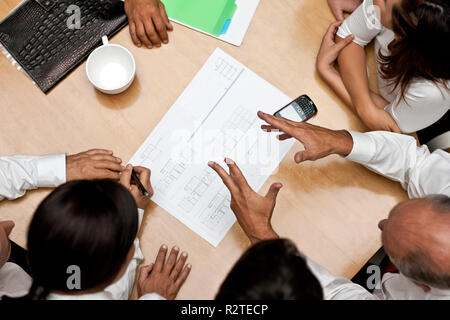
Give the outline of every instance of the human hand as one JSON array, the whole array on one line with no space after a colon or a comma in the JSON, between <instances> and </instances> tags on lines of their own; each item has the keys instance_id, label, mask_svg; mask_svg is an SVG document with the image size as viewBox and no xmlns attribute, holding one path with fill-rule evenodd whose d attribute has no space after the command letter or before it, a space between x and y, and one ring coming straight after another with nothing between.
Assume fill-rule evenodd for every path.
<instances>
[{"instance_id":1,"label":"human hand","mask_svg":"<svg viewBox=\"0 0 450 320\"><path fill-rule=\"evenodd\" d=\"M133 168L132 164L128 164L123 171L120 179L120 183L128 189L132 195L136 202L138 208L143 209L147 207L154 192L150 182L151 171L146 168L137 166ZM143 195L136 184L132 184L131 177L133 169L138 176L140 181L150 196Z\"/></svg>"},{"instance_id":2,"label":"human hand","mask_svg":"<svg viewBox=\"0 0 450 320\"><path fill-rule=\"evenodd\" d=\"M266 196L262 196L251 189L238 166L230 159L224 159L229 168L230 174L227 173L220 165L215 162L209 162L208 165L215 170L231 193L231 201L230 206L244 232L245 232L252 244L265 239L270 239L279 238L273 229L271 224L271 220L276 202L276 198L279 191L282 187L282 183L276 183L272 184Z\"/></svg>"},{"instance_id":3,"label":"human hand","mask_svg":"<svg viewBox=\"0 0 450 320\"><path fill-rule=\"evenodd\" d=\"M353 140L350 134L344 130L336 131L303 122L296 122L274 116L258 111L258 117L270 125L262 125L261 128L265 131L269 132L274 131L281 131L282 133L277 138L282 141L287 139L294 138L303 144L305 150L297 152L294 158L296 163L300 163L307 160L313 161L327 156L333 154L338 154L346 157L351 151L353 147Z\"/></svg>"},{"instance_id":4,"label":"human hand","mask_svg":"<svg viewBox=\"0 0 450 320\"><path fill-rule=\"evenodd\" d=\"M351 13L360 5L362 1L360 0L328 0L328 3L331 10L333 14L337 20L343 20L344 18L344 12Z\"/></svg>"},{"instance_id":5,"label":"human hand","mask_svg":"<svg viewBox=\"0 0 450 320\"><path fill-rule=\"evenodd\" d=\"M125 0L125 11L128 17L130 33L132 40L136 46L141 47L144 43L150 50L153 46L160 47L162 43L167 44L169 40L167 30L173 30L173 27L169 20L163 3L159 0Z\"/></svg>"},{"instance_id":6,"label":"human hand","mask_svg":"<svg viewBox=\"0 0 450 320\"><path fill-rule=\"evenodd\" d=\"M344 40L336 43L334 39L338 28L342 23L342 21L336 21L330 25L328 29L323 38L319 52L317 56L316 65L318 72L323 76L328 71L333 70L333 66L339 54L345 47L351 43L355 36L351 35L347 36Z\"/></svg>"},{"instance_id":7,"label":"human hand","mask_svg":"<svg viewBox=\"0 0 450 320\"><path fill-rule=\"evenodd\" d=\"M6 220L4 221L0 221L0 268L7 262L10 256L11 250L11 244L9 238L10 235L15 225L14 221Z\"/></svg>"},{"instance_id":8,"label":"human hand","mask_svg":"<svg viewBox=\"0 0 450 320\"><path fill-rule=\"evenodd\" d=\"M183 252L177 260L179 249L178 247L173 247L165 264L167 250L169 249L164 244L160 249L156 259L155 264L151 264L147 266L141 267L137 287L139 297L149 293L156 293L169 300L174 300L189 274L192 268L191 264L185 265L188 256L187 252Z\"/></svg>"},{"instance_id":9,"label":"human hand","mask_svg":"<svg viewBox=\"0 0 450 320\"><path fill-rule=\"evenodd\" d=\"M68 155L66 158L66 181L86 179L108 179L119 180L120 176L120 173L124 168L120 165L122 161L120 158L114 156L112 151L100 149L93 149L88 151L79 153L74 155Z\"/></svg>"},{"instance_id":10,"label":"human hand","mask_svg":"<svg viewBox=\"0 0 450 320\"><path fill-rule=\"evenodd\" d=\"M357 113L366 126L371 130L377 130L388 131L397 133L401 133L401 131L397 124L390 114L383 109L378 108L375 106L369 107L357 109Z\"/></svg>"}]
</instances>

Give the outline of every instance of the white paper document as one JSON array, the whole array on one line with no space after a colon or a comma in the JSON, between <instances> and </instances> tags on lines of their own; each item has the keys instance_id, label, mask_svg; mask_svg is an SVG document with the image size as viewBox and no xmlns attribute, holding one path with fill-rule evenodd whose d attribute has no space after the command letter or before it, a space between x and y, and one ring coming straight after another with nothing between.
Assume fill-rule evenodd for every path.
<instances>
[{"instance_id":1,"label":"white paper document","mask_svg":"<svg viewBox=\"0 0 450 320\"><path fill-rule=\"evenodd\" d=\"M262 121L257 116L258 109L271 114L290 102L290 98L220 49L216 49L189 85L177 100L130 161L134 166L143 166L152 170L151 180L155 193L152 200L214 246L218 245L236 220L230 208L230 194L217 174L207 165L210 160L217 162L228 170L223 158L228 157L236 161L253 189L258 190L278 166L280 162L293 144L291 140L280 142L276 137L277 133L266 133L261 130Z\"/></svg>"},{"instance_id":2,"label":"white paper document","mask_svg":"<svg viewBox=\"0 0 450 320\"><path fill-rule=\"evenodd\" d=\"M218 37L178 21L174 19L169 19L175 22L188 27L192 29L232 44L240 47L246 34L253 17L259 4L260 0L236 0L237 9L233 17L226 33L219 36Z\"/></svg>"}]
</instances>

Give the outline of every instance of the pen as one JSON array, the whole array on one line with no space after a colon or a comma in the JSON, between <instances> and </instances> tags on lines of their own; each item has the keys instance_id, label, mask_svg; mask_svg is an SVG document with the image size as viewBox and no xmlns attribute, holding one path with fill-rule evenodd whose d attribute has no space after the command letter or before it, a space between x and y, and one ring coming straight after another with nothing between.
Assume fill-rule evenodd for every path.
<instances>
[{"instance_id":1,"label":"pen","mask_svg":"<svg viewBox=\"0 0 450 320\"><path fill-rule=\"evenodd\" d=\"M136 184L139 189L144 196L149 197L149 193L148 192L142 184L139 179L135 171L133 170L132 169L131 179L134 184Z\"/></svg>"}]
</instances>

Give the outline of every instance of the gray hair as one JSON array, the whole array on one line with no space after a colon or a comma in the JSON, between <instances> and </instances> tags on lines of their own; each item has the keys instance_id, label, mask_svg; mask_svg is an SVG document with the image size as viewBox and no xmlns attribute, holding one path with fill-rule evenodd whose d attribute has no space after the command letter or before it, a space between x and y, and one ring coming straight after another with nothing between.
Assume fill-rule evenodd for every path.
<instances>
[{"instance_id":1,"label":"gray hair","mask_svg":"<svg viewBox=\"0 0 450 320\"><path fill-rule=\"evenodd\" d=\"M446 195L440 194L436 195L430 195L425 198L429 200L429 201L435 210L442 214L450 214L450 197Z\"/></svg>"},{"instance_id":2,"label":"gray hair","mask_svg":"<svg viewBox=\"0 0 450 320\"><path fill-rule=\"evenodd\" d=\"M402 274L413 280L423 284L442 289L450 289L450 273L440 270L433 266L432 259L426 251L418 249L404 257L395 259L390 258ZM425 198L430 202L432 207L436 210L438 214L449 215L450 217L450 197L445 195L430 195Z\"/></svg>"}]
</instances>

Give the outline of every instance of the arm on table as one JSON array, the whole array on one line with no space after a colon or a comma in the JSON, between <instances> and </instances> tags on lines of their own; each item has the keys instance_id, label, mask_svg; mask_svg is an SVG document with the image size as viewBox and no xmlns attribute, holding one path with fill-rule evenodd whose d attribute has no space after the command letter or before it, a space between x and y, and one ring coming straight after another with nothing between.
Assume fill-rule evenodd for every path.
<instances>
[{"instance_id":1,"label":"arm on table","mask_svg":"<svg viewBox=\"0 0 450 320\"><path fill-rule=\"evenodd\" d=\"M357 162L382 175L401 183L411 198L420 197L432 194L445 194L450 195L450 154L441 150L430 153L426 146L417 147L416 140L412 137L405 135L382 131L363 133L342 130L336 131L306 123L296 122L259 112L258 116L268 124L261 126L264 131L280 131L279 139L284 140L294 138L304 145L305 150L295 153L295 161L299 163L309 160L317 160L333 154L338 154L349 160Z\"/></svg>"},{"instance_id":2,"label":"arm on table","mask_svg":"<svg viewBox=\"0 0 450 320\"><path fill-rule=\"evenodd\" d=\"M361 68L365 68L365 54L364 50L352 42L355 38L354 35L350 34L340 41L335 42L335 35L338 29L342 24L341 20L331 24L328 29L323 38L319 52L317 56L316 67L320 75L342 100L355 111L357 111L351 95L347 89L339 72L336 70L335 65L336 60L342 51L348 46L356 46L355 51L358 55L361 53L359 49L362 49L361 66ZM368 94L367 101L361 104L365 106L362 110L365 112L362 117L367 113L369 107L373 102L373 114L370 118L381 117L390 117L384 110L384 107L389 103L376 93L369 90L367 82L365 87L359 88L357 92L363 90L367 90ZM367 75L363 74L360 78L367 80ZM360 40L357 40L360 44Z\"/></svg>"},{"instance_id":3,"label":"arm on table","mask_svg":"<svg viewBox=\"0 0 450 320\"><path fill-rule=\"evenodd\" d=\"M416 140L412 137L404 135L386 132L378 132L360 133L349 131L352 136L353 142L353 148L350 154L345 158L359 163L378 173L391 179L400 182L403 187L407 191L410 198L418 198L433 194L445 194L450 196L450 155L444 151L440 150L430 153L427 146L417 147Z\"/></svg>"},{"instance_id":4,"label":"arm on table","mask_svg":"<svg viewBox=\"0 0 450 320\"><path fill-rule=\"evenodd\" d=\"M7 199L12 200L23 196L27 190L34 189L41 187L55 187L66 182L66 156L63 154L54 154L56 155L36 156L22 156L20 155L8 157L0 157L0 200Z\"/></svg>"},{"instance_id":5,"label":"arm on table","mask_svg":"<svg viewBox=\"0 0 450 320\"><path fill-rule=\"evenodd\" d=\"M363 47L355 43L351 43L342 50L338 57L339 69L342 82L347 91L351 101L349 105L361 119L368 128L372 130L381 130L401 132L395 121L383 108L389 103L378 95L370 90L369 87L366 63L366 55ZM338 43L344 40L337 36L335 41ZM348 96L344 101L348 102Z\"/></svg>"},{"instance_id":6,"label":"arm on table","mask_svg":"<svg viewBox=\"0 0 450 320\"><path fill-rule=\"evenodd\" d=\"M6 198L11 200L23 196L27 190L34 189L41 187L56 187L70 180L87 179L113 179L118 180L122 169L121 164L121 159L114 156L112 151L100 149L93 149L73 155L58 154L39 156L29 156L19 155L8 157L0 157L0 201Z\"/></svg>"}]
</instances>

